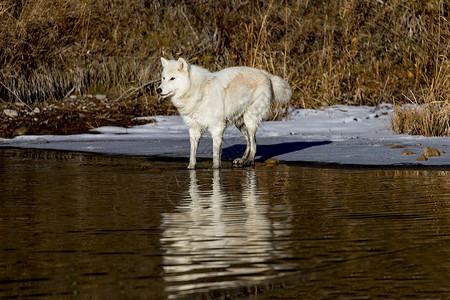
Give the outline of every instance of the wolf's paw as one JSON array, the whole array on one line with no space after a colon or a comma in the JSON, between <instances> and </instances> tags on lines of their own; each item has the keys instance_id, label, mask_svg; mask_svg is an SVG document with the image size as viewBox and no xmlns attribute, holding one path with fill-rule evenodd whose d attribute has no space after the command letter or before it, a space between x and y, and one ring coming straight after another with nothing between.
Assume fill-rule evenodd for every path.
<instances>
[{"instance_id":1,"label":"wolf's paw","mask_svg":"<svg viewBox=\"0 0 450 300\"><path fill-rule=\"evenodd\" d=\"M241 167L250 166L254 164L254 162L252 161L245 160L241 158L238 158L233 161L233 166L236 167Z\"/></svg>"},{"instance_id":2,"label":"wolf's paw","mask_svg":"<svg viewBox=\"0 0 450 300\"><path fill-rule=\"evenodd\" d=\"M241 158L236 158L233 162L233 166L236 167L242 167L244 164L244 160Z\"/></svg>"}]
</instances>

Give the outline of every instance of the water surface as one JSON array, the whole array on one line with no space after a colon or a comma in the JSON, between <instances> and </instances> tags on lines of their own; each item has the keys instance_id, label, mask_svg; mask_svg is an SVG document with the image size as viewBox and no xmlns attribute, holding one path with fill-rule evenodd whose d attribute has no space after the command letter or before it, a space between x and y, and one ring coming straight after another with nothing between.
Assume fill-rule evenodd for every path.
<instances>
[{"instance_id":1,"label":"water surface","mask_svg":"<svg viewBox=\"0 0 450 300\"><path fill-rule=\"evenodd\" d=\"M109 298L136 299L360 299L371 298L450 299L450 170L356 170L315 168L281 165L269 168L258 164L255 168L211 170L207 168L191 171L185 169L186 163L150 161L144 158L113 157L61 152L2 149L0 156L0 298L32 297L67 298L74 296L104 299Z\"/></svg>"}]
</instances>

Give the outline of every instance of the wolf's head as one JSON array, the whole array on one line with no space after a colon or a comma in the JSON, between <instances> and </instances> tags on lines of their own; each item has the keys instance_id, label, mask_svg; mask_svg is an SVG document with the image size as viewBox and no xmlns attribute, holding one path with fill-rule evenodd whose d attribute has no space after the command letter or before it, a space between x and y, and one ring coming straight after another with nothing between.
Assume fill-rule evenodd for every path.
<instances>
[{"instance_id":1,"label":"wolf's head","mask_svg":"<svg viewBox=\"0 0 450 300\"><path fill-rule=\"evenodd\" d=\"M180 96L187 92L190 86L189 71L190 66L184 58L179 58L177 61L173 60L168 60L161 57L161 61L163 68L161 76L161 83L155 91L163 98L171 97L176 96Z\"/></svg>"}]
</instances>

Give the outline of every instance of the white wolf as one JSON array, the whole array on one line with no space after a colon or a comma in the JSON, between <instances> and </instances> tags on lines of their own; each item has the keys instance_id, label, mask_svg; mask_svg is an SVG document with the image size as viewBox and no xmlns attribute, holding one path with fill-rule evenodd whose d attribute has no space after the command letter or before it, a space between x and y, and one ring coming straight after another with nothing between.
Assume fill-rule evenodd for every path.
<instances>
[{"instance_id":1,"label":"white wolf","mask_svg":"<svg viewBox=\"0 0 450 300\"><path fill-rule=\"evenodd\" d=\"M248 67L230 67L214 73L198 66L190 65L185 59L171 60L160 58L163 67L161 84L156 90L159 95L164 98L168 97L178 110L189 129L190 143L190 158L188 168L193 169L196 164L196 154L199 141L205 129L211 133L213 141L213 168L219 168L221 163L222 140L225 128L234 123L246 138L247 146L243 157L234 160L234 165L241 166L253 164L256 152L256 132L259 125L268 112L272 102L287 103L291 97L292 93L289 84L280 77L272 75L265 71Z\"/></svg>"}]
</instances>

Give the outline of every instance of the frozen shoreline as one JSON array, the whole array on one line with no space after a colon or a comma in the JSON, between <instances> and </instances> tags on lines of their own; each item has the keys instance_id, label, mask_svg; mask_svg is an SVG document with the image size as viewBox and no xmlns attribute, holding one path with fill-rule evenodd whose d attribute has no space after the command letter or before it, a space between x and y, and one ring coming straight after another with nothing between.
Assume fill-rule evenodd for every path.
<instances>
[{"instance_id":1,"label":"frozen shoreline","mask_svg":"<svg viewBox=\"0 0 450 300\"><path fill-rule=\"evenodd\" d=\"M400 135L393 135L389 128L392 105L385 104L375 107L338 105L320 110L293 110L288 121L270 122L262 123L257 133L258 147L256 159L261 160L274 157L281 161L292 162L348 165L361 166L421 166L450 167L450 137L431 137ZM63 136L20 136L13 139L0 139L0 148L11 147L20 148L58 150L116 155L148 156L164 159L187 159L189 155L189 145L188 130L179 116L155 116L157 122L130 128L112 127L102 127L95 130L103 134L86 134ZM230 126L225 133L222 160L231 160L241 155L245 148L245 140L236 128ZM210 136L207 132L200 142L198 157L209 162L212 158L212 142ZM447 152L438 157L432 157L425 161L415 161L425 147L433 147ZM415 155L400 155L404 150L415 151Z\"/></svg>"}]
</instances>

